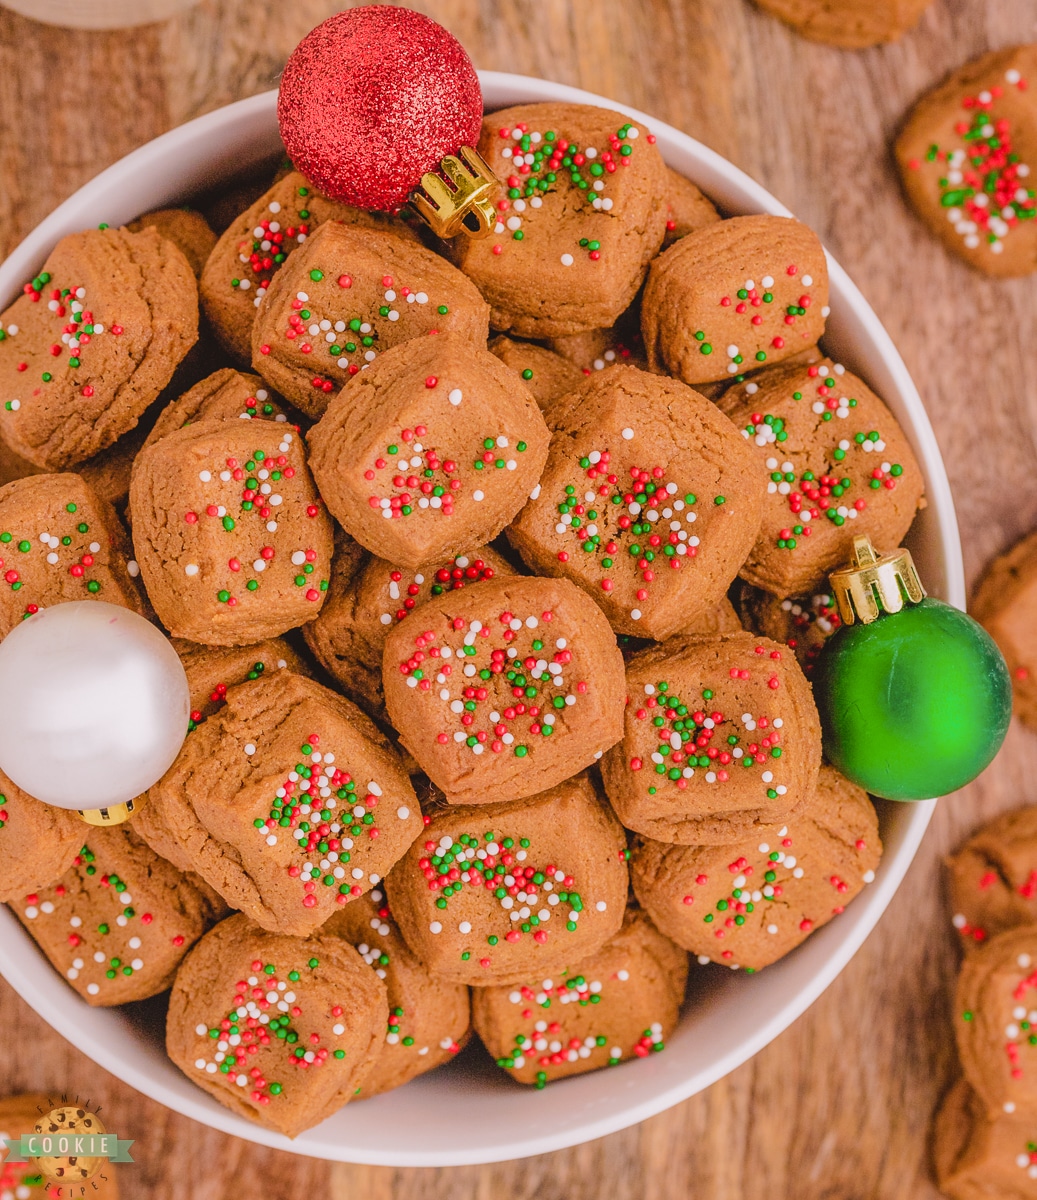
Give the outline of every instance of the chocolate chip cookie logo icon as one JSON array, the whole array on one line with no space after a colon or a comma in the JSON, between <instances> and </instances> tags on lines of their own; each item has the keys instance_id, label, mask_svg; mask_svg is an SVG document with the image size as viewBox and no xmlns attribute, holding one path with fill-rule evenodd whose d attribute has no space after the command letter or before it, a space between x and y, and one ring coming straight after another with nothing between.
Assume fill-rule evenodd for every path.
<instances>
[{"instance_id":1,"label":"chocolate chip cookie logo icon","mask_svg":"<svg viewBox=\"0 0 1037 1200\"><path fill-rule=\"evenodd\" d=\"M36 1120L32 1130L16 1138L4 1136L2 1140L7 1150L5 1165L27 1163L34 1167L41 1179L58 1188L46 1193L63 1196L86 1196L97 1193L96 1179L108 1163L133 1162L129 1150L133 1143L107 1131L97 1112L78 1100L61 1097L61 1103L52 1107Z\"/></svg>"}]
</instances>

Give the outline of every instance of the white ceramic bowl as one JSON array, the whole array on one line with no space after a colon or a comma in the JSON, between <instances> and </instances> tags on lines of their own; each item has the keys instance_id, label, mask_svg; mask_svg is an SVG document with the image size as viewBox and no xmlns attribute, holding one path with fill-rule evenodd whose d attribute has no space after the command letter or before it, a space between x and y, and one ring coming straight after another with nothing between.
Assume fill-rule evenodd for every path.
<instances>
[{"instance_id":1,"label":"white ceramic bowl","mask_svg":"<svg viewBox=\"0 0 1037 1200\"><path fill-rule=\"evenodd\" d=\"M784 960L755 976L692 965L692 987L681 1023L663 1054L551 1085L540 1093L520 1088L477 1052L389 1094L351 1105L293 1141L235 1116L188 1081L165 1056L161 1040L161 1008L150 1002L120 1010L91 1008L64 984L10 912L0 907L0 972L41 1016L102 1067L155 1100L209 1125L257 1143L327 1159L397 1166L444 1166L503 1160L569 1147L634 1124L707 1087L758 1052L807 1008L846 965L893 897L930 819L933 802L879 805L885 855L875 880L842 914ZM273 91L210 113L157 138L103 172L53 212L0 267L0 307L7 306L61 236L106 221L115 225L148 210L182 201L231 173L269 158L280 150ZM830 258L832 310L825 342L831 353L866 380L883 397L905 429L924 471L929 505L916 520L908 542L931 593L964 608L965 593L958 532L945 470L923 404L888 334L846 273ZM772 195L718 155L684 134L634 110L624 110L653 129L666 162L699 185L727 214L789 213ZM515 103L555 100L617 107L606 98L542 80L484 71L480 76L488 111Z\"/></svg>"}]
</instances>

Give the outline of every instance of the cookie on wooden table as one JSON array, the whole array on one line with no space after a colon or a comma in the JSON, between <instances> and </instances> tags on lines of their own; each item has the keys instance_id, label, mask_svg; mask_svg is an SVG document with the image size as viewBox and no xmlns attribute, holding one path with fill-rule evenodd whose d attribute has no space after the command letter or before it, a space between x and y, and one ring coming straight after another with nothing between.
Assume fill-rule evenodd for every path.
<instances>
[{"instance_id":1,"label":"cookie on wooden table","mask_svg":"<svg viewBox=\"0 0 1037 1200\"><path fill-rule=\"evenodd\" d=\"M1037 532L1028 535L991 563L979 584L969 608L975 619L981 622L997 643L1008 664L1013 686L1013 711L1030 728L1037 728L1037 597Z\"/></svg>"},{"instance_id":2,"label":"cookie on wooden table","mask_svg":"<svg viewBox=\"0 0 1037 1200\"><path fill-rule=\"evenodd\" d=\"M933 1155L938 1187L943 1194L955 1200L1033 1200L1037 1195L1037 1132L1033 1116L1022 1112L1006 1112L992 1118L965 1079L959 1079L943 1099L934 1121Z\"/></svg>"},{"instance_id":3,"label":"cookie on wooden table","mask_svg":"<svg viewBox=\"0 0 1037 1200\"><path fill-rule=\"evenodd\" d=\"M635 298L649 262L662 244L666 215L664 167L649 129L615 111L591 106L552 102L516 106L485 116L478 150L507 186L492 236L453 247L458 263L490 303L493 328L522 337L554 337L612 325Z\"/></svg>"},{"instance_id":4,"label":"cookie on wooden table","mask_svg":"<svg viewBox=\"0 0 1037 1200\"><path fill-rule=\"evenodd\" d=\"M352 947L339 937L317 935L302 939L269 933L237 913L212 929L181 966L173 986L166 1025L166 1048L170 1057L189 1079L237 1114L293 1137L337 1111L362 1090L380 1053L387 1017L386 987Z\"/></svg>"},{"instance_id":5,"label":"cookie on wooden table","mask_svg":"<svg viewBox=\"0 0 1037 1200\"><path fill-rule=\"evenodd\" d=\"M0 902L16 901L39 888L51 885L68 871L81 848L87 828L75 813L42 803L24 792L0 771Z\"/></svg>"},{"instance_id":6,"label":"cookie on wooden table","mask_svg":"<svg viewBox=\"0 0 1037 1200\"><path fill-rule=\"evenodd\" d=\"M386 717L382 677L384 646L391 629L426 602L485 580L517 574L509 562L490 547L484 547L444 561L441 565L414 571L397 567L381 558L369 557L357 572L347 555L336 555L327 599L318 618L304 627L304 636L313 654L345 693L375 717Z\"/></svg>"},{"instance_id":7,"label":"cookie on wooden table","mask_svg":"<svg viewBox=\"0 0 1037 1200\"><path fill-rule=\"evenodd\" d=\"M781 822L814 797L821 759L820 727L811 689L790 650L758 635L741 632L700 639L674 640L636 654L627 666L627 698L623 738L602 761L602 782L623 825L656 840L691 845L726 845L737 836L750 836L757 827Z\"/></svg>"},{"instance_id":8,"label":"cookie on wooden table","mask_svg":"<svg viewBox=\"0 0 1037 1200\"><path fill-rule=\"evenodd\" d=\"M7 1096L0 1100L0 1195L7 1200L61 1200L74 1194L89 1195L95 1200L118 1200L119 1195L116 1171L111 1169L104 1160L75 1156L69 1161L59 1160L54 1167L67 1173L68 1182L62 1186L42 1175L37 1160L33 1159L19 1163L10 1161L10 1152L4 1142L8 1139L15 1141L25 1135L69 1129L71 1125L53 1126L44 1120L59 1106L62 1097L39 1093ZM66 1109L71 1114L76 1133L96 1132L93 1112L80 1108Z\"/></svg>"},{"instance_id":9,"label":"cookie on wooden table","mask_svg":"<svg viewBox=\"0 0 1037 1200\"><path fill-rule=\"evenodd\" d=\"M595 953L545 977L542 973L514 986L483 987L473 990L473 1021L477 1032L495 1062L519 1082L541 1087L553 1080L610 1066L661 1051L677 1023L687 976L687 955L656 929L646 914L633 905L628 907L621 930Z\"/></svg>"},{"instance_id":10,"label":"cookie on wooden table","mask_svg":"<svg viewBox=\"0 0 1037 1200\"><path fill-rule=\"evenodd\" d=\"M616 631L663 640L717 607L757 537L766 486L739 431L713 404L681 382L626 366L603 372L555 408L550 453L537 490L508 529L507 537L535 571L572 580L594 598Z\"/></svg>"},{"instance_id":11,"label":"cookie on wooden table","mask_svg":"<svg viewBox=\"0 0 1037 1200\"><path fill-rule=\"evenodd\" d=\"M726 391L719 406L741 430L755 457L760 478L766 481L767 495L758 540L739 572L743 579L783 599L823 590L828 572L853 560L853 537L867 534L882 554L899 547L922 502L925 480L906 435L882 400L861 379L828 359L808 366L779 367Z\"/></svg>"},{"instance_id":12,"label":"cookie on wooden table","mask_svg":"<svg viewBox=\"0 0 1037 1200\"><path fill-rule=\"evenodd\" d=\"M813 231L791 218L759 215L728 219L707 226L680 239L652 262L641 308L642 332L651 370L664 370L691 385L742 377L765 365L773 365L815 344L823 334L828 313L828 275L824 249Z\"/></svg>"},{"instance_id":13,"label":"cookie on wooden table","mask_svg":"<svg viewBox=\"0 0 1037 1200\"><path fill-rule=\"evenodd\" d=\"M145 607L137 581L138 568L131 556L130 542L114 510L76 473L37 475L15 481L0 489L0 638L41 608L60 603L96 599L143 613Z\"/></svg>"},{"instance_id":14,"label":"cookie on wooden table","mask_svg":"<svg viewBox=\"0 0 1037 1200\"><path fill-rule=\"evenodd\" d=\"M757 970L773 963L838 914L873 879L882 851L875 809L867 794L826 764L821 770L815 798L781 824L762 825L726 845L692 846L637 839L631 855L631 877L635 893L661 931L704 961Z\"/></svg>"},{"instance_id":15,"label":"cookie on wooden table","mask_svg":"<svg viewBox=\"0 0 1037 1200\"><path fill-rule=\"evenodd\" d=\"M269 677L283 670L303 675L311 674L309 666L287 642L279 638L241 647L211 647L173 638L171 642L184 667L189 687L190 703L189 734L225 705L228 690L240 683ZM162 800L155 804L146 804L134 815L133 828L156 852L186 872L192 869L191 857L173 836L163 819ZM175 771L186 750L182 748L170 771Z\"/></svg>"},{"instance_id":16,"label":"cookie on wooden table","mask_svg":"<svg viewBox=\"0 0 1037 1200\"><path fill-rule=\"evenodd\" d=\"M351 944L386 984L389 1014L383 1045L362 1095L369 1096L388 1091L452 1059L467 1041L470 1023L470 1005L468 987L438 978L427 970L407 946L391 913L382 887L378 887L332 916L322 928L322 936L339 936Z\"/></svg>"},{"instance_id":17,"label":"cookie on wooden table","mask_svg":"<svg viewBox=\"0 0 1037 1200\"><path fill-rule=\"evenodd\" d=\"M1002 815L982 826L947 861L948 898L954 925L961 937L966 951L1009 929L1037 923L1037 807L1025 807Z\"/></svg>"},{"instance_id":18,"label":"cookie on wooden table","mask_svg":"<svg viewBox=\"0 0 1037 1200\"><path fill-rule=\"evenodd\" d=\"M137 233L107 228L69 235L59 242L23 293L0 317L0 435L13 450L38 466L59 470L88 459L134 428L148 407L156 399L198 337L198 299L195 279L183 252L150 228Z\"/></svg>"},{"instance_id":19,"label":"cookie on wooden table","mask_svg":"<svg viewBox=\"0 0 1037 1200\"><path fill-rule=\"evenodd\" d=\"M154 228L162 237L175 244L182 252L189 263L196 278L200 277L204 266L216 244L218 238L202 214L189 208L172 208L152 211L144 214L127 224L126 228L131 232L138 232L147 228Z\"/></svg>"},{"instance_id":20,"label":"cookie on wooden table","mask_svg":"<svg viewBox=\"0 0 1037 1200\"><path fill-rule=\"evenodd\" d=\"M518 374L547 419L555 401L582 384L584 378L583 372L563 356L535 343L518 341L500 334L489 343L488 349L508 367Z\"/></svg>"},{"instance_id":21,"label":"cookie on wooden table","mask_svg":"<svg viewBox=\"0 0 1037 1200\"><path fill-rule=\"evenodd\" d=\"M259 308L252 334L252 363L265 380L312 418L319 417L328 406L330 396L387 350L402 343L433 334L455 333L484 348L488 333L488 306L470 280L444 259L408 237L331 222L322 227L278 274Z\"/></svg>"},{"instance_id":22,"label":"cookie on wooden table","mask_svg":"<svg viewBox=\"0 0 1037 1200\"><path fill-rule=\"evenodd\" d=\"M196 425L203 421L240 420L265 420L289 425L293 431L299 432L299 415L276 393L269 390L259 376L229 368L222 368L199 382L161 411L144 444L149 446L164 437L188 425Z\"/></svg>"},{"instance_id":23,"label":"cookie on wooden table","mask_svg":"<svg viewBox=\"0 0 1037 1200\"><path fill-rule=\"evenodd\" d=\"M667 248L682 237L718 222L722 219L714 204L706 197L696 185L678 172L667 167L665 171L666 206L666 219L663 249Z\"/></svg>"},{"instance_id":24,"label":"cookie on wooden table","mask_svg":"<svg viewBox=\"0 0 1037 1200\"><path fill-rule=\"evenodd\" d=\"M522 802L433 809L429 823L386 882L391 909L410 948L435 976L478 987L519 983L584 959L595 952L621 928L627 895L626 835L587 775L582 774Z\"/></svg>"},{"instance_id":25,"label":"cookie on wooden table","mask_svg":"<svg viewBox=\"0 0 1037 1200\"><path fill-rule=\"evenodd\" d=\"M61 976L91 1005L109 1006L146 998L168 988L183 957L212 922L220 906L208 889L154 852L128 825L108 828L82 828L80 850L69 870L56 882L23 895L10 906Z\"/></svg>"},{"instance_id":26,"label":"cookie on wooden table","mask_svg":"<svg viewBox=\"0 0 1037 1200\"><path fill-rule=\"evenodd\" d=\"M900 132L894 149L906 194L920 216L951 251L977 269L994 276L1019 276L1037 270L1037 192L1031 172L1037 164L1037 96L1032 90L1037 81L1037 45L1023 45L989 53L962 66L916 104Z\"/></svg>"},{"instance_id":27,"label":"cookie on wooden table","mask_svg":"<svg viewBox=\"0 0 1037 1200\"><path fill-rule=\"evenodd\" d=\"M856 49L896 40L915 25L932 0L756 0L758 7L789 24L800 35L810 40L848 49Z\"/></svg>"},{"instance_id":28,"label":"cookie on wooden table","mask_svg":"<svg viewBox=\"0 0 1037 1200\"><path fill-rule=\"evenodd\" d=\"M225 421L181 428L143 450L135 463L130 496L135 554L150 599L162 623L175 636L212 645L244 645L281 634L316 617L328 586L333 528L308 470L303 438L283 425L265 421Z\"/></svg>"},{"instance_id":29,"label":"cookie on wooden table","mask_svg":"<svg viewBox=\"0 0 1037 1200\"><path fill-rule=\"evenodd\" d=\"M182 848L184 860L231 905L271 931L307 936L341 906L378 883L421 831L421 813L408 776L383 734L354 704L310 680L285 670L228 688L223 706L190 734L172 769L149 792L149 803L167 833Z\"/></svg>"},{"instance_id":30,"label":"cookie on wooden table","mask_svg":"<svg viewBox=\"0 0 1037 1200\"><path fill-rule=\"evenodd\" d=\"M426 602L418 620L401 622L391 630L385 644L383 681L387 711L405 746L452 804L476 804L519 799L545 790L597 761L622 735L624 681L622 656L606 620L594 603L569 581L540 578L506 577L481 582Z\"/></svg>"},{"instance_id":31,"label":"cookie on wooden table","mask_svg":"<svg viewBox=\"0 0 1037 1200\"><path fill-rule=\"evenodd\" d=\"M811 676L819 654L832 635L841 627L842 621L834 597L825 590L806 596L782 599L743 582L738 592L738 610L745 628L785 644L793 650L806 676Z\"/></svg>"},{"instance_id":32,"label":"cookie on wooden table","mask_svg":"<svg viewBox=\"0 0 1037 1200\"><path fill-rule=\"evenodd\" d=\"M366 229L391 229L403 236L410 236L407 226L385 214L369 213L325 198L298 172L290 170L229 223L206 261L199 286L205 313L225 351L247 364L252 358L252 330L258 307L283 263L325 222L345 222Z\"/></svg>"}]
</instances>

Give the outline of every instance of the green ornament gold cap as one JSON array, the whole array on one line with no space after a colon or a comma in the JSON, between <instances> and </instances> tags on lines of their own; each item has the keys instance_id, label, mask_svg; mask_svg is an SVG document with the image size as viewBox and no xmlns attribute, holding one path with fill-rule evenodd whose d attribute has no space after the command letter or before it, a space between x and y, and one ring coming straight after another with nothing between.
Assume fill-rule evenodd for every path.
<instances>
[{"instance_id":1,"label":"green ornament gold cap","mask_svg":"<svg viewBox=\"0 0 1037 1200\"><path fill-rule=\"evenodd\" d=\"M909 551L904 547L884 555L877 554L868 536L862 535L853 539L854 563L830 573L830 583L844 625L870 624L886 613L899 613L906 603L917 604L926 596Z\"/></svg>"},{"instance_id":2,"label":"green ornament gold cap","mask_svg":"<svg viewBox=\"0 0 1037 1200\"><path fill-rule=\"evenodd\" d=\"M106 827L121 824L126 821L143 806L147 798L147 793L126 802L98 809L86 810L77 810L79 817L86 823L93 826Z\"/></svg>"}]
</instances>

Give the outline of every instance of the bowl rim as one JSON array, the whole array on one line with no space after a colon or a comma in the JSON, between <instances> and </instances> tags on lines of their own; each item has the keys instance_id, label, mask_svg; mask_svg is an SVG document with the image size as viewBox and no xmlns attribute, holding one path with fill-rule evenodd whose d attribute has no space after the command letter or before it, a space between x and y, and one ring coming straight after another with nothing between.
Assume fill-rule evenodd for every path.
<instances>
[{"instance_id":1,"label":"bowl rim","mask_svg":"<svg viewBox=\"0 0 1037 1200\"><path fill-rule=\"evenodd\" d=\"M346 1108L293 1140L234 1115L179 1073L160 1048L134 1037L133 1019L117 1010L91 1008L61 980L9 909L0 907L0 973L38 1014L93 1061L149 1097L186 1116L258 1144L330 1160L390 1166L447 1166L500 1161L558 1150L613 1133L656 1114L707 1087L756 1054L807 1009L841 971L882 915L908 868L931 817L935 801L923 801L891 815L896 845L890 840L876 879L839 919L820 930L791 957L769 969L767 979L806 976L780 1005L766 1006L759 1022L734 1014L747 1028L735 1045L703 1067L684 1074L665 1069L666 1054L639 1063L637 1088L626 1065L607 1076L620 1081L615 1088L603 1088L600 1074L578 1076L552 1085L551 1092L565 1091L576 1117L559 1128L535 1117L525 1129L476 1133L471 1127L435 1126L442 1143L429 1136L417 1146L378 1142L377 1122L396 1124L392 1098L408 1092L414 1099L403 1104L417 1120L422 1102L434 1123L437 1094L464 1095L437 1071L398 1091ZM6 307L60 237L83 228L84 210L108 213L113 223L184 198L227 175L277 154L276 91L269 91L209 112L148 142L97 175L48 215L0 265L0 308ZM930 554L940 575L930 590L962 609L965 602L964 572L954 505L940 452L920 396L887 331L847 273L827 252L832 294L848 338L870 344L876 356L863 372L882 395L894 394L910 419L907 431L926 477ZM776 198L729 161L679 130L633 108L583 90L529 76L481 70L480 77L488 111L524 102L561 101L615 109L649 126L665 156L694 162L693 180L710 196L739 195L735 208L784 216L793 215ZM134 179L132 211L120 210L120 191ZM744 987L726 988L730 973L714 990L749 996ZM699 1014L696 1008L682 1015L682 1026L695 1027ZM213 141L224 144L219 162L214 161ZM525 1116L535 1113L520 1091ZM177 162L175 185L169 173L169 162ZM141 208L140 197L148 194L154 202Z\"/></svg>"}]
</instances>

